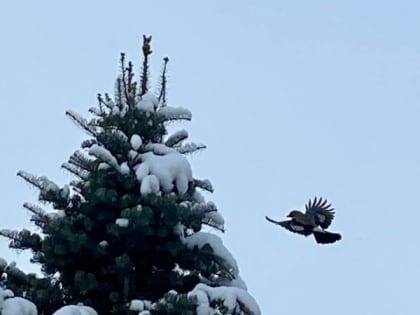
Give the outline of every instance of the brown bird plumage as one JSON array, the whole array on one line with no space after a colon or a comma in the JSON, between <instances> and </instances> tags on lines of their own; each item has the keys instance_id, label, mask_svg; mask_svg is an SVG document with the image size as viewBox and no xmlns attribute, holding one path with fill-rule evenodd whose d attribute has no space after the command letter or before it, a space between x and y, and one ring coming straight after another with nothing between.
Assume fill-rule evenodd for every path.
<instances>
[{"instance_id":1,"label":"brown bird plumage","mask_svg":"<svg viewBox=\"0 0 420 315\"><path fill-rule=\"evenodd\" d=\"M317 243L324 244L333 243L341 239L341 234L325 231L325 229L329 227L335 215L334 208L324 200L321 198L317 199L316 196L313 201L309 200L308 204L306 204L304 213L298 210L293 210L286 216L292 219L284 221L276 221L266 216L266 219L270 222L281 226L292 232L306 236L313 234Z\"/></svg>"}]
</instances>

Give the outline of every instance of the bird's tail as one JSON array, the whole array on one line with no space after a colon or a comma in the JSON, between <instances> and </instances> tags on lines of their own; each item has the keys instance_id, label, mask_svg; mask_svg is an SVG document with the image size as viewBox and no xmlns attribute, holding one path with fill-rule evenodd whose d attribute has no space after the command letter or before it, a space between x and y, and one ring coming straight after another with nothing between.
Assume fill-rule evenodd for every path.
<instances>
[{"instance_id":1,"label":"bird's tail","mask_svg":"<svg viewBox=\"0 0 420 315\"><path fill-rule=\"evenodd\" d=\"M313 231L313 234L317 243L322 244L328 244L333 243L341 239L341 235L339 233L335 233L324 231Z\"/></svg>"}]
</instances>

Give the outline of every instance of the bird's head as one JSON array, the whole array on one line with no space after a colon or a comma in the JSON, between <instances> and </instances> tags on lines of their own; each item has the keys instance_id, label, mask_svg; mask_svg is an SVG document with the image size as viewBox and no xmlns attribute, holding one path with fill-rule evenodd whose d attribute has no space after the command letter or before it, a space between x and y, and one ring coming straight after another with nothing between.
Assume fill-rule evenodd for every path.
<instances>
[{"instance_id":1,"label":"bird's head","mask_svg":"<svg viewBox=\"0 0 420 315\"><path fill-rule=\"evenodd\" d=\"M292 210L287 216L287 217L294 218L302 214L299 210Z\"/></svg>"}]
</instances>

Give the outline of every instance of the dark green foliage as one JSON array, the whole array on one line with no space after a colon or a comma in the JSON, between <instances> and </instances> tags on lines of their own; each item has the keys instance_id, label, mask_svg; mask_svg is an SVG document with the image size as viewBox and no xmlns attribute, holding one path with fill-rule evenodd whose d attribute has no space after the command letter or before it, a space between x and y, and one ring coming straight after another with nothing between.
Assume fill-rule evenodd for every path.
<instances>
[{"instance_id":1,"label":"dark green foliage","mask_svg":"<svg viewBox=\"0 0 420 315\"><path fill-rule=\"evenodd\" d=\"M82 149L88 150L97 144L107 149L116 160L117 166L126 163L130 168L130 173L122 173L109 163L94 155L88 156L77 150L63 166L79 178L71 183L73 189L69 195L68 188L55 189L49 180L20 172L20 176L41 190L39 199L52 205L55 210L60 210L54 215L49 215L37 206L25 205L33 214L32 220L42 231L43 237L26 230L18 232L3 231L2 235L9 237L13 248L30 249L34 255L32 261L40 264L44 277L39 279L32 275L7 271L7 286L20 296L24 293L37 304L40 313L50 314L63 304L82 302L95 308L99 314L127 314L127 303L132 299L143 299L158 303L152 314L195 314L195 301L186 295L200 280L199 275L206 277L223 274L229 277L229 271L224 270L218 258L214 256L210 246L188 249L182 241L182 237L201 230L204 214L193 210L195 188L194 181L190 181L187 193L180 195L176 191L154 195L141 195L139 182L132 168L141 162L141 158L130 156L134 153L129 141L133 135L140 135L143 144L155 143L162 144L165 136L167 119L156 111L152 112L141 110L135 106L135 95L147 93L148 56L151 52L149 38L145 38L143 72L140 92L133 80L132 65L125 66L124 54L121 59L122 75L118 81L115 103L107 96L98 96L99 108L90 110L98 117L89 123L70 111L69 116L93 138L82 143ZM166 106L166 80L163 74L161 93L158 106ZM120 219L128 219L127 227L116 223ZM139 155L145 150L143 145L138 151Z\"/></svg>"}]
</instances>

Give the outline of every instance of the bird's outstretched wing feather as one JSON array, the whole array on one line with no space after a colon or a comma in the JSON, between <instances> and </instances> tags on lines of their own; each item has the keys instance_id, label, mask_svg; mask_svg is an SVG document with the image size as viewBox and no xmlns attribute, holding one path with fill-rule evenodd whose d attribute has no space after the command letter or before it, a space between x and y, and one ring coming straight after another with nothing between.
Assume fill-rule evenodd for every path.
<instances>
[{"instance_id":1,"label":"bird's outstretched wing feather","mask_svg":"<svg viewBox=\"0 0 420 315\"><path fill-rule=\"evenodd\" d=\"M307 203L305 207L306 209L306 213L307 213L311 215L315 218L315 223L325 229L329 227L331 223L334 218L335 213L334 208L331 207L331 204L328 204L327 200L323 200L322 198L317 199L317 197L315 197L313 201L309 200L308 205Z\"/></svg>"},{"instance_id":2,"label":"bird's outstretched wing feather","mask_svg":"<svg viewBox=\"0 0 420 315\"><path fill-rule=\"evenodd\" d=\"M295 233L307 236L311 234L312 232L312 228L313 227L304 225L297 223L292 220L280 221L276 221L266 216L266 220L272 223L279 225L288 230L294 233Z\"/></svg>"}]
</instances>

